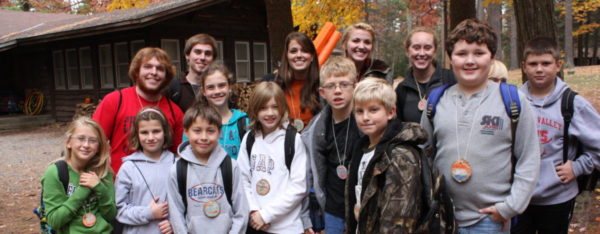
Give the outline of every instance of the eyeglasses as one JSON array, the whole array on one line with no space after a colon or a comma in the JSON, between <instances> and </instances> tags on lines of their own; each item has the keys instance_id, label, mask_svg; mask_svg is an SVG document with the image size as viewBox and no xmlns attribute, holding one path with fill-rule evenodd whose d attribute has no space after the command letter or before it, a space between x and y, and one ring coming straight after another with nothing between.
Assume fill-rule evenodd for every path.
<instances>
[{"instance_id":1,"label":"eyeglasses","mask_svg":"<svg viewBox=\"0 0 600 234\"><path fill-rule=\"evenodd\" d=\"M73 139L77 140L77 142L81 144L85 144L86 142L90 145L98 145L99 143L98 139L97 138L93 138L91 137L87 138L84 136L75 136L70 138Z\"/></svg>"},{"instance_id":2,"label":"eyeglasses","mask_svg":"<svg viewBox=\"0 0 600 234\"><path fill-rule=\"evenodd\" d=\"M351 88L353 88L354 83L349 83L344 82L337 84L333 83L327 84L323 86L322 87L327 90L332 91L336 89L338 87L340 87L341 90L347 90Z\"/></svg>"}]
</instances>

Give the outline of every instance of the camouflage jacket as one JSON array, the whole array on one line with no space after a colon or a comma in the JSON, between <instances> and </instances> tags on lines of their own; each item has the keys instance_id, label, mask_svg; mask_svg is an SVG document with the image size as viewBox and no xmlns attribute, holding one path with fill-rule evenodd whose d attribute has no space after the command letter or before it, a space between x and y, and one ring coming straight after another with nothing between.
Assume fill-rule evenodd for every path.
<instances>
[{"instance_id":1,"label":"camouflage jacket","mask_svg":"<svg viewBox=\"0 0 600 234\"><path fill-rule=\"evenodd\" d=\"M354 206L356 202L355 187L357 183L358 166L363 155L363 149L368 146L369 140L367 136L363 137L355 147L349 167L349 178L346 184L346 234L361 233L415 233L418 220L421 216L422 207L421 158L421 151L417 145L425 142L426 134L417 123L402 123L395 119L390 121L382 138L376 147L374 155L367 167L362 181L361 204L357 220L354 214Z\"/></svg>"}]
</instances>

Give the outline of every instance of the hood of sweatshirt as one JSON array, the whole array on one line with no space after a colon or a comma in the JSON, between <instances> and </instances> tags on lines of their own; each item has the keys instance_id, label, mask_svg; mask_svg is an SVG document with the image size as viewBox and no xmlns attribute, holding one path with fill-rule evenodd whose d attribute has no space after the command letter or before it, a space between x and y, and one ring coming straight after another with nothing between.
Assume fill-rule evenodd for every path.
<instances>
[{"instance_id":1,"label":"hood of sweatshirt","mask_svg":"<svg viewBox=\"0 0 600 234\"><path fill-rule=\"evenodd\" d=\"M239 119L247 116L248 115L244 112L236 109L229 109L232 111L232 115L229 120L227 124L225 125L230 126L235 125Z\"/></svg>"},{"instance_id":2,"label":"hood of sweatshirt","mask_svg":"<svg viewBox=\"0 0 600 234\"><path fill-rule=\"evenodd\" d=\"M131 162L142 161L147 162L160 163L166 160L171 160L171 163L173 163L173 159L172 154L171 152L167 150L163 150L163 151L158 161L151 158L145 155L143 152L139 151L132 154L122 159L123 163L127 161L133 161Z\"/></svg>"},{"instance_id":3,"label":"hood of sweatshirt","mask_svg":"<svg viewBox=\"0 0 600 234\"><path fill-rule=\"evenodd\" d=\"M551 94L543 98L536 98L531 95L530 92L526 91L530 88L530 82L528 81L521 87L522 91L527 94L527 98L531 101L532 106L536 107L547 106L553 105L556 102L561 100L562 94L566 88L568 88L567 84L557 77L556 79L555 77L555 86Z\"/></svg>"},{"instance_id":4,"label":"hood of sweatshirt","mask_svg":"<svg viewBox=\"0 0 600 234\"><path fill-rule=\"evenodd\" d=\"M427 139L427 135L425 131L421 127L418 123L406 122L402 122L394 117L389 123L380 142L387 142L391 143L400 142L417 145L425 143Z\"/></svg>"}]
</instances>

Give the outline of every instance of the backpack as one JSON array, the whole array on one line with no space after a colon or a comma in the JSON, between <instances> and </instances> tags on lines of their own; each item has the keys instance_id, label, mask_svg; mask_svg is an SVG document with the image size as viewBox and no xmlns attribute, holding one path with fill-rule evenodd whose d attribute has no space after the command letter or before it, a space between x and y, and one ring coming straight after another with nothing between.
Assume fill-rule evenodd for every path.
<instances>
[{"instance_id":1,"label":"backpack","mask_svg":"<svg viewBox=\"0 0 600 234\"><path fill-rule=\"evenodd\" d=\"M178 190L180 194L184 207L184 217L187 212L187 198L186 193L187 177L188 161L180 157L176 164L176 173L178 186ZM232 206L232 202L231 198L233 182L232 181L233 173L231 157L230 156L226 156L220 165L221 174L228 203Z\"/></svg>"},{"instance_id":2,"label":"backpack","mask_svg":"<svg viewBox=\"0 0 600 234\"><path fill-rule=\"evenodd\" d=\"M574 113L574 102L575 96L579 94L575 92L568 88L562 93L561 106L561 113L563 117L564 124L563 133L563 163L567 163L568 157L569 141L573 140L577 142L577 152L575 157L573 161L577 160L581 156L583 149L583 145L578 142L576 138L570 139L568 132L569 127ZM600 172L596 169L589 175L581 175L577 178L579 193L586 191L592 191L595 189L598 178Z\"/></svg>"},{"instance_id":3,"label":"backpack","mask_svg":"<svg viewBox=\"0 0 600 234\"><path fill-rule=\"evenodd\" d=\"M239 118L237 121L238 132L240 141L244 138L243 137L248 130L246 129L247 125L246 123L249 118L248 116L246 116Z\"/></svg>"},{"instance_id":4,"label":"backpack","mask_svg":"<svg viewBox=\"0 0 600 234\"><path fill-rule=\"evenodd\" d=\"M458 227L454 217L454 206L451 198L446 190L444 182L444 176L437 170L433 164L433 160L436 154L435 141L431 146L426 149L425 157L422 157L422 178L425 197L426 212L422 219L420 228L428 228L428 233L456 233ZM516 158L514 155L514 148L515 134L520 114L521 108L517 86L504 83L500 83L500 90L505 108L506 112L511 120L511 134L512 138L511 151L511 183L512 183L515 170ZM448 83L432 90L429 96L426 110L426 114L432 126L434 117L436 112L436 106L446 89L455 84L453 83Z\"/></svg>"},{"instance_id":5,"label":"backpack","mask_svg":"<svg viewBox=\"0 0 600 234\"><path fill-rule=\"evenodd\" d=\"M295 127L293 125L289 124L286 130L284 142L285 158L285 163L288 170L289 171L290 171L291 165L295 152L295 138L297 131ZM255 141L255 137L254 132L250 131L247 138L246 143L246 150L248 154L249 159L250 158L253 145Z\"/></svg>"},{"instance_id":6,"label":"backpack","mask_svg":"<svg viewBox=\"0 0 600 234\"><path fill-rule=\"evenodd\" d=\"M43 199L43 185L40 196L40 205L32 211L37 215L40 221L40 227L41 233L46 234L53 234L58 232L52 228L47 222L47 216ZM68 167L67 163L63 160L59 160L54 163L58 170L58 176L63 186L65 193L67 193L69 180Z\"/></svg>"}]
</instances>

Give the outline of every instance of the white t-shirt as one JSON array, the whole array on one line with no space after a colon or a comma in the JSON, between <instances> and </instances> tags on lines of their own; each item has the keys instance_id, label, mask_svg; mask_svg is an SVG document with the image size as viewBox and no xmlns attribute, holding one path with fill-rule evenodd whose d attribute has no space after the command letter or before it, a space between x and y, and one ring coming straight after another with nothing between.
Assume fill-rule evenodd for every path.
<instances>
[{"instance_id":1,"label":"white t-shirt","mask_svg":"<svg viewBox=\"0 0 600 234\"><path fill-rule=\"evenodd\" d=\"M373 157L374 156L375 148L374 148L369 151L363 154L363 156L361 159L358 170L358 179L357 184L355 187L355 192L357 204L360 205L361 201L362 183L364 174L366 170L369 163Z\"/></svg>"}]
</instances>

